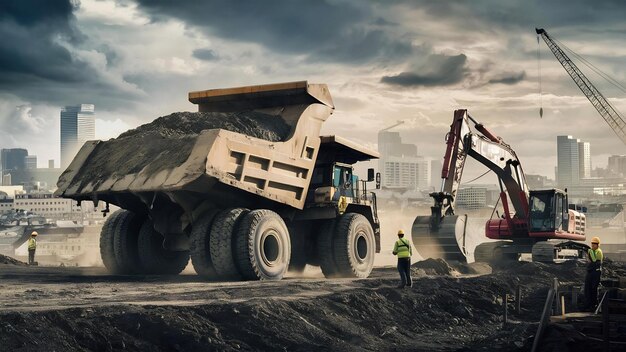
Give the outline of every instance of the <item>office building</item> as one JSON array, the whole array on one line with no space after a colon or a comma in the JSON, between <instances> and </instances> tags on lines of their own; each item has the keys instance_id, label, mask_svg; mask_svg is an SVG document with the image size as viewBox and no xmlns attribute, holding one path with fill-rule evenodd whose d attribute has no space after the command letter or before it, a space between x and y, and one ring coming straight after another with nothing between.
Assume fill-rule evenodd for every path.
<instances>
[{"instance_id":1,"label":"office building","mask_svg":"<svg viewBox=\"0 0 626 352\"><path fill-rule=\"evenodd\" d=\"M37 169L37 156L33 155L27 155L25 159L25 166L27 170L30 170Z\"/></svg>"},{"instance_id":2,"label":"office building","mask_svg":"<svg viewBox=\"0 0 626 352\"><path fill-rule=\"evenodd\" d=\"M580 179L579 140L572 138L572 136L557 136L557 183L560 188L567 188L578 184Z\"/></svg>"},{"instance_id":3,"label":"office building","mask_svg":"<svg viewBox=\"0 0 626 352\"><path fill-rule=\"evenodd\" d=\"M60 133L61 151L61 167L66 168L73 159L80 148L86 141L95 139L95 106L92 104L83 104L75 106L67 106L60 112L61 129Z\"/></svg>"},{"instance_id":4,"label":"office building","mask_svg":"<svg viewBox=\"0 0 626 352\"><path fill-rule=\"evenodd\" d=\"M402 143L401 135L397 132L381 131L378 134L378 148L381 155L379 162L379 168L381 171L381 181L383 189L388 189L401 191L412 190L427 189L430 185L431 181L430 160L417 155L417 145Z\"/></svg>"},{"instance_id":5,"label":"office building","mask_svg":"<svg viewBox=\"0 0 626 352\"><path fill-rule=\"evenodd\" d=\"M592 164L591 166L590 143L588 142L578 142L579 167L579 178L590 178L591 176Z\"/></svg>"},{"instance_id":6,"label":"office building","mask_svg":"<svg viewBox=\"0 0 626 352\"><path fill-rule=\"evenodd\" d=\"M613 155L608 158L608 164L607 168L609 173L616 176L626 177L626 155Z\"/></svg>"},{"instance_id":7,"label":"office building","mask_svg":"<svg viewBox=\"0 0 626 352\"><path fill-rule=\"evenodd\" d=\"M25 149L19 148L14 148L10 149L4 149L0 150L0 157L1 167L3 174L8 173L12 171L25 170L26 168L26 158L29 152Z\"/></svg>"}]
</instances>

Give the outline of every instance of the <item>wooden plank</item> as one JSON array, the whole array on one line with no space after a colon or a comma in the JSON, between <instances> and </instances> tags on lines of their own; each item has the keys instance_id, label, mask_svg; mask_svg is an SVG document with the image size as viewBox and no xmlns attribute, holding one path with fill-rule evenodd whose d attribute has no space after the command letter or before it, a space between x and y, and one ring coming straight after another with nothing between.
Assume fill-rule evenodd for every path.
<instances>
[{"instance_id":1,"label":"wooden plank","mask_svg":"<svg viewBox=\"0 0 626 352\"><path fill-rule=\"evenodd\" d=\"M540 322L534 339L533 344L531 351L533 352L537 351L538 346L546 326L548 323L548 318L549 318L552 305L554 299L555 291L553 288L550 288L547 295L547 298L545 302Z\"/></svg>"}]
</instances>

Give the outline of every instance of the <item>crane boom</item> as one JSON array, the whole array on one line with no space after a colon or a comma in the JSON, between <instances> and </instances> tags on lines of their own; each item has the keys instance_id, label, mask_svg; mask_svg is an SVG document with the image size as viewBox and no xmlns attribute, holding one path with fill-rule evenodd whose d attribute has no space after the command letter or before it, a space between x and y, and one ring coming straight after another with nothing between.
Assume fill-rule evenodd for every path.
<instances>
[{"instance_id":1,"label":"crane boom","mask_svg":"<svg viewBox=\"0 0 626 352\"><path fill-rule=\"evenodd\" d=\"M541 36L557 59L587 98L603 118L625 145L626 143L626 122L623 118L574 63L548 34L545 30L536 28L536 33Z\"/></svg>"}]
</instances>

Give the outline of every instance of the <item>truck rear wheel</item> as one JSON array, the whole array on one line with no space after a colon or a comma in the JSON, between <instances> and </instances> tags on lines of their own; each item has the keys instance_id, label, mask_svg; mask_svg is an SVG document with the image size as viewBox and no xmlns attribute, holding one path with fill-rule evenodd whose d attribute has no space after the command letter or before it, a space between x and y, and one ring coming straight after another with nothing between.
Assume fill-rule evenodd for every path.
<instances>
[{"instance_id":1,"label":"truck rear wheel","mask_svg":"<svg viewBox=\"0 0 626 352\"><path fill-rule=\"evenodd\" d=\"M115 274L120 273L120 268L115 257L114 250L114 240L115 228L123 211L121 209L109 215L102 228L99 242L101 258L105 266L110 273Z\"/></svg>"},{"instance_id":2,"label":"truck rear wheel","mask_svg":"<svg viewBox=\"0 0 626 352\"><path fill-rule=\"evenodd\" d=\"M189 261L189 251L173 251L163 248L164 236L154 229L152 221L146 220L141 227L138 238L138 247L139 261L144 273L151 274L177 275L186 267Z\"/></svg>"},{"instance_id":3,"label":"truck rear wheel","mask_svg":"<svg viewBox=\"0 0 626 352\"><path fill-rule=\"evenodd\" d=\"M280 280L288 270L291 253L291 248L289 232L282 218L276 213L270 210L253 210L244 216L237 228L235 254L238 268L244 279L253 280Z\"/></svg>"},{"instance_id":4,"label":"truck rear wheel","mask_svg":"<svg viewBox=\"0 0 626 352\"><path fill-rule=\"evenodd\" d=\"M122 210L116 223L113 239L114 247L114 253L116 261L119 267L120 274L136 274L141 272L138 253L138 235L143 221L142 217L128 210Z\"/></svg>"},{"instance_id":5,"label":"truck rear wheel","mask_svg":"<svg viewBox=\"0 0 626 352\"><path fill-rule=\"evenodd\" d=\"M363 215L355 213L349 213L342 216L336 226L334 233L333 253L337 267L337 275L344 277L367 278L371 272L374 264L375 246L374 232L370 223Z\"/></svg>"},{"instance_id":6,"label":"truck rear wheel","mask_svg":"<svg viewBox=\"0 0 626 352\"><path fill-rule=\"evenodd\" d=\"M338 269L333 252L334 242L333 240L334 236L334 230L336 222L335 220L323 220L318 232L317 241L317 249L319 264L323 273L326 278L331 278L337 276Z\"/></svg>"},{"instance_id":7,"label":"truck rear wheel","mask_svg":"<svg viewBox=\"0 0 626 352\"><path fill-rule=\"evenodd\" d=\"M217 214L214 220L211 228L210 241L210 255L218 278L225 279L232 279L236 280L242 278L235 263L234 253L235 231L236 227L240 220L245 217L249 210L242 208L234 208L225 210Z\"/></svg>"},{"instance_id":8,"label":"truck rear wheel","mask_svg":"<svg viewBox=\"0 0 626 352\"><path fill-rule=\"evenodd\" d=\"M211 227L216 214L218 213L218 210L214 210L204 215L201 220L193 224L192 227L190 253L192 264L197 274L207 279L216 279L217 275L212 260L210 250L210 239Z\"/></svg>"}]
</instances>

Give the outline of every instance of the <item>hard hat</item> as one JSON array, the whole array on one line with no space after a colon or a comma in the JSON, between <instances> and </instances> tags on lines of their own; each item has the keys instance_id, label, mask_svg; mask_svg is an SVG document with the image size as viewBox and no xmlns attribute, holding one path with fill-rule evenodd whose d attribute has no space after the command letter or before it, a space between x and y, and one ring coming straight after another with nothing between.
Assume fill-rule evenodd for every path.
<instances>
[{"instance_id":1,"label":"hard hat","mask_svg":"<svg viewBox=\"0 0 626 352\"><path fill-rule=\"evenodd\" d=\"M398 230L398 233L396 234L400 235L404 235L404 231L402 229Z\"/></svg>"},{"instance_id":2,"label":"hard hat","mask_svg":"<svg viewBox=\"0 0 626 352\"><path fill-rule=\"evenodd\" d=\"M600 244L600 240L599 237L593 237L591 241L592 245L594 243Z\"/></svg>"},{"instance_id":3,"label":"hard hat","mask_svg":"<svg viewBox=\"0 0 626 352\"><path fill-rule=\"evenodd\" d=\"M31 236L36 236L39 234L35 231L34 230L31 234Z\"/></svg>"}]
</instances>

